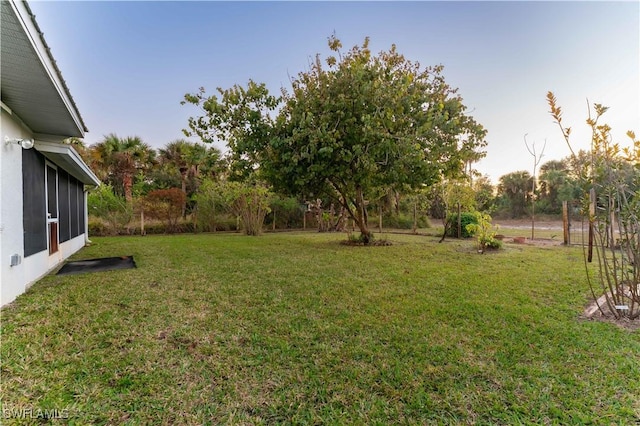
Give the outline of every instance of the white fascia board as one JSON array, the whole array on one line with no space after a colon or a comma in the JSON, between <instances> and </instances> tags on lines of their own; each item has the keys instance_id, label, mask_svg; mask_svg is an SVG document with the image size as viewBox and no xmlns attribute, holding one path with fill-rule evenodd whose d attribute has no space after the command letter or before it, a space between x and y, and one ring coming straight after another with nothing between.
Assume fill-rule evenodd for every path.
<instances>
[{"instance_id":1,"label":"white fascia board","mask_svg":"<svg viewBox=\"0 0 640 426\"><path fill-rule=\"evenodd\" d=\"M33 148L40 152L55 163L63 167L63 169L81 179L84 183L96 186L100 186L100 181L72 146L66 144L36 140Z\"/></svg>"},{"instance_id":2,"label":"white fascia board","mask_svg":"<svg viewBox=\"0 0 640 426\"><path fill-rule=\"evenodd\" d=\"M20 1L10 0L9 2L26 34L38 57L60 97L64 103L76 126L83 137L86 129L75 105L71 99L65 84L62 80L57 66L54 64L50 50L43 40L42 34L35 21L32 13L25 1Z\"/></svg>"},{"instance_id":3,"label":"white fascia board","mask_svg":"<svg viewBox=\"0 0 640 426\"><path fill-rule=\"evenodd\" d=\"M13 115L13 112L4 102L0 101L0 105L1 109L6 111L9 115Z\"/></svg>"}]
</instances>

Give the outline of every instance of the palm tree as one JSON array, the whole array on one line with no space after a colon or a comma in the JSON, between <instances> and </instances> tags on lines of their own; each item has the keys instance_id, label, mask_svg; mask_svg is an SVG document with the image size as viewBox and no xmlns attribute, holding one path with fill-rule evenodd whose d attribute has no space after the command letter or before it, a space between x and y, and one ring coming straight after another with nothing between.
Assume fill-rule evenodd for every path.
<instances>
[{"instance_id":1,"label":"palm tree","mask_svg":"<svg viewBox=\"0 0 640 426\"><path fill-rule=\"evenodd\" d=\"M134 176L140 171L144 172L149 169L154 162L155 158L155 151L138 137L127 137L122 139L113 133L106 136L103 141L91 147L92 155L92 163L104 178L103 179L110 183L116 188L121 189L123 195L129 204L132 200L133 196L132 192Z\"/></svg>"},{"instance_id":2,"label":"palm tree","mask_svg":"<svg viewBox=\"0 0 640 426\"><path fill-rule=\"evenodd\" d=\"M203 177L208 177L214 179L220 178L225 173L225 166L221 151L217 148L212 146L210 148L200 144L194 144L190 154L190 161L193 167L191 171L193 177L199 179Z\"/></svg>"},{"instance_id":3,"label":"palm tree","mask_svg":"<svg viewBox=\"0 0 640 426\"><path fill-rule=\"evenodd\" d=\"M532 184L532 178L528 171L517 171L501 176L499 182L498 189L498 193L504 197L509 202L512 218L517 218L524 215L526 202L529 195Z\"/></svg>"},{"instance_id":4,"label":"palm tree","mask_svg":"<svg viewBox=\"0 0 640 426\"><path fill-rule=\"evenodd\" d=\"M188 163L189 153L192 144L182 139L179 139L169 143L165 147L158 150L159 154L159 161L160 165L175 168L179 173L181 177L181 185L182 191L186 194L187 190L186 189L187 178L190 166Z\"/></svg>"},{"instance_id":5,"label":"palm tree","mask_svg":"<svg viewBox=\"0 0 640 426\"><path fill-rule=\"evenodd\" d=\"M544 164L540 168L540 186L541 198L547 200L547 208L549 213L561 213L561 205L559 195L559 191L568 179L567 166L563 160L551 160Z\"/></svg>"},{"instance_id":6,"label":"palm tree","mask_svg":"<svg viewBox=\"0 0 640 426\"><path fill-rule=\"evenodd\" d=\"M63 143L72 146L77 153L79 154L85 163L89 163L90 157L89 150L85 143L84 143L83 139L76 137L70 137L63 140Z\"/></svg>"},{"instance_id":7,"label":"palm tree","mask_svg":"<svg viewBox=\"0 0 640 426\"><path fill-rule=\"evenodd\" d=\"M159 149L160 164L168 168L172 168L179 173L180 177L182 191L187 195L196 191L199 185L199 180L202 173L215 177L219 174L221 153L217 148L213 147L208 148L203 145L189 142L183 139L179 139L169 143L163 148ZM184 218L186 214L186 200L182 212ZM188 191L188 182L192 180L191 191Z\"/></svg>"}]
</instances>

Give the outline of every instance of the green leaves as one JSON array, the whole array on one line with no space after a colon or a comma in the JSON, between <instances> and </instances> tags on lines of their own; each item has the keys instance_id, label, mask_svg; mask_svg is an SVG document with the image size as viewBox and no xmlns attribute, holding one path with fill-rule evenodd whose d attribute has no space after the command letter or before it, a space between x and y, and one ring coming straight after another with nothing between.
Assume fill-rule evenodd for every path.
<instances>
[{"instance_id":1,"label":"green leaves","mask_svg":"<svg viewBox=\"0 0 640 426\"><path fill-rule=\"evenodd\" d=\"M270 95L265 83L259 83L249 80L246 87L235 85L228 89L217 88L218 95L212 95L207 97L203 87L197 94L186 94L182 104L191 103L201 108L202 115L198 117L190 117L188 121L189 128L182 131L188 136L199 136L203 142L208 143L219 141L225 142L230 150L229 160L231 169L231 177L238 180L251 179L257 179L255 174L263 159L269 140L274 137L275 123L272 113L280 104L281 98Z\"/></svg>"},{"instance_id":2,"label":"green leaves","mask_svg":"<svg viewBox=\"0 0 640 426\"><path fill-rule=\"evenodd\" d=\"M343 53L340 39L333 35L328 38L329 49L334 53L326 59L327 70L318 55L307 71L300 72L291 82L291 93L284 90L281 99L270 96L264 84L249 82L246 87L235 86L227 90L218 89L220 99L214 96L207 98L202 88L197 94L186 94L184 102L201 106L204 116L189 119L189 129L184 133L200 136L204 141L223 140L229 146L232 166L236 167L239 178L265 179L281 192L306 196L328 196L339 201L357 222L363 232L367 232L364 204L370 195L379 192L381 188L416 188L435 183L442 177L459 174L465 161L481 157L486 131L471 117L464 114L465 107L454 89L446 84L440 65L422 69L418 63L407 60L393 47L374 56L369 49L369 39Z\"/></svg>"}]
</instances>

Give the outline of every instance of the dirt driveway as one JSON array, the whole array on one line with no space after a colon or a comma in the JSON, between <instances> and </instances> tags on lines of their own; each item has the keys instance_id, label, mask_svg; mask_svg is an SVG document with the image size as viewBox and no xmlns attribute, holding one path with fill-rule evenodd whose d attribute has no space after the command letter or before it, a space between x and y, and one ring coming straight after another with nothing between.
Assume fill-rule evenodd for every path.
<instances>
[{"instance_id":1,"label":"dirt driveway","mask_svg":"<svg viewBox=\"0 0 640 426\"><path fill-rule=\"evenodd\" d=\"M492 224L498 225L498 233L503 235L503 241L507 243L526 244L540 246L554 246L563 244L563 224L561 220L556 220L552 221L546 220L535 221L535 239L531 239L531 219L503 219L505 220L495 219Z\"/></svg>"},{"instance_id":2,"label":"dirt driveway","mask_svg":"<svg viewBox=\"0 0 640 426\"><path fill-rule=\"evenodd\" d=\"M496 219L492 222L502 228L516 229L531 230L531 219ZM561 220L549 221L541 221L535 220L535 229L546 230L563 230L563 224Z\"/></svg>"}]
</instances>

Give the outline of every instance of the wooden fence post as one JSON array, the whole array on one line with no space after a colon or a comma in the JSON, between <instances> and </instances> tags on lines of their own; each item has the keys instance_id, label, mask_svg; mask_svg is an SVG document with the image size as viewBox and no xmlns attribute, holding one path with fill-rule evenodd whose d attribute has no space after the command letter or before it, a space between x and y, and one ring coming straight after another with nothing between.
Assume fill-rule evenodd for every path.
<instances>
[{"instance_id":1,"label":"wooden fence post","mask_svg":"<svg viewBox=\"0 0 640 426\"><path fill-rule=\"evenodd\" d=\"M563 227L564 245L569 245L570 243L570 223L569 219L568 202L563 200L562 205Z\"/></svg>"}]
</instances>

